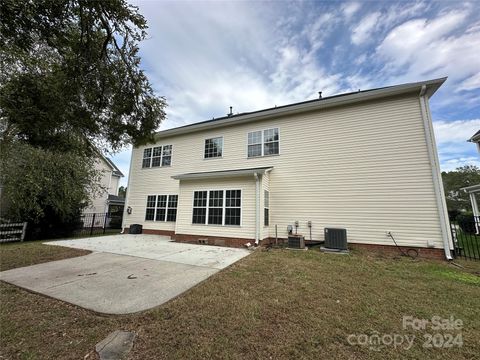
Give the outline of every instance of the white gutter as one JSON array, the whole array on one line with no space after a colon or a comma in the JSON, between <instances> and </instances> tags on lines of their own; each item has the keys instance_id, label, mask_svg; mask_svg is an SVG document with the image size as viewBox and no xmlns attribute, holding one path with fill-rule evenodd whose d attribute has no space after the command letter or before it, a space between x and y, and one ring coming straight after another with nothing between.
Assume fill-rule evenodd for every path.
<instances>
[{"instance_id":1,"label":"white gutter","mask_svg":"<svg viewBox=\"0 0 480 360\"><path fill-rule=\"evenodd\" d=\"M444 191L442 183L439 163L437 150L436 147L432 123L428 107L428 100L426 97L427 86L423 85L420 92L419 97L422 117L424 124L425 133L428 153L430 161L434 188L440 220L441 230L444 248L445 256L447 260L452 260L450 244L453 244L450 231L450 226L448 220L448 215Z\"/></svg>"},{"instance_id":2,"label":"white gutter","mask_svg":"<svg viewBox=\"0 0 480 360\"><path fill-rule=\"evenodd\" d=\"M260 176L255 171L254 175L255 181L255 233L255 245L259 245L260 235Z\"/></svg>"}]
</instances>

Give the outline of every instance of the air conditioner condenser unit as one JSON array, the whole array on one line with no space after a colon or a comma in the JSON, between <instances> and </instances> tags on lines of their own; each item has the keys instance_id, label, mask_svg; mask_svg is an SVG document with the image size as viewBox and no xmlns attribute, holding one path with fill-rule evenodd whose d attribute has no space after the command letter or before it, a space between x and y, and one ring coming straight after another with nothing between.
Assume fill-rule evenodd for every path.
<instances>
[{"instance_id":1,"label":"air conditioner condenser unit","mask_svg":"<svg viewBox=\"0 0 480 360\"><path fill-rule=\"evenodd\" d=\"M348 250L347 243L347 233L346 229L340 228L324 228L324 236L325 242L324 246L326 249L339 250Z\"/></svg>"}]
</instances>

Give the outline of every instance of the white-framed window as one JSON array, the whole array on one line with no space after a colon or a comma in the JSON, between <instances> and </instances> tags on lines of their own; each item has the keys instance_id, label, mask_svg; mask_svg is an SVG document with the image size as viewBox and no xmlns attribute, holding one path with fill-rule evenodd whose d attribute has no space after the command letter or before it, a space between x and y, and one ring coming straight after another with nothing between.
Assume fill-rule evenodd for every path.
<instances>
[{"instance_id":1,"label":"white-framed window","mask_svg":"<svg viewBox=\"0 0 480 360\"><path fill-rule=\"evenodd\" d=\"M161 161L162 166L169 166L171 165L172 151L172 145L165 145L163 146L162 157L162 163Z\"/></svg>"},{"instance_id":2,"label":"white-framed window","mask_svg":"<svg viewBox=\"0 0 480 360\"><path fill-rule=\"evenodd\" d=\"M147 198L146 211L145 220L149 221L153 221L155 218L156 198L156 196L154 195L148 195Z\"/></svg>"},{"instance_id":3,"label":"white-framed window","mask_svg":"<svg viewBox=\"0 0 480 360\"><path fill-rule=\"evenodd\" d=\"M168 199L168 205L167 210L166 221L170 221L175 222L176 220L177 213L178 199L178 195L170 195Z\"/></svg>"},{"instance_id":4,"label":"white-framed window","mask_svg":"<svg viewBox=\"0 0 480 360\"><path fill-rule=\"evenodd\" d=\"M164 166L171 166L172 150L172 145L164 145L162 146L158 146L151 148L145 148L143 153L142 168L150 168Z\"/></svg>"},{"instance_id":5,"label":"white-framed window","mask_svg":"<svg viewBox=\"0 0 480 360\"><path fill-rule=\"evenodd\" d=\"M142 168L147 168L151 166L152 150L152 148L145 148L143 154Z\"/></svg>"},{"instance_id":6,"label":"white-framed window","mask_svg":"<svg viewBox=\"0 0 480 360\"><path fill-rule=\"evenodd\" d=\"M166 212L167 208L167 200L168 196L166 195L157 195L157 200L156 213L155 220L158 221L165 221Z\"/></svg>"},{"instance_id":7,"label":"white-framed window","mask_svg":"<svg viewBox=\"0 0 480 360\"><path fill-rule=\"evenodd\" d=\"M161 163L162 147L160 146L156 147L155 146L152 150L152 156L151 167L158 167L162 164Z\"/></svg>"},{"instance_id":8,"label":"white-framed window","mask_svg":"<svg viewBox=\"0 0 480 360\"><path fill-rule=\"evenodd\" d=\"M241 225L241 190L225 190L225 210L224 225Z\"/></svg>"},{"instance_id":9,"label":"white-framed window","mask_svg":"<svg viewBox=\"0 0 480 360\"><path fill-rule=\"evenodd\" d=\"M248 133L247 142L247 158L273 155L279 154L279 128L273 128L251 132Z\"/></svg>"},{"instance_id":10,"label":"white-framed window","mask_svg":"<svg viewBox=\"0 0 480 360\"><path fill-rule=\"evenodd\" d=\"M204 157L205 159L221 157L223 156L223 137L217 137L213 138L205 139L204 153Z\"/></svg>"},{"instance_id":11,"label":"white-framed window","mask_svg":"<svg viewBox=\"0 0 480 360\"><path fill-rule=\"evenodd\" d=\"M241 226L241 190L204 190L202 191L194 191L192 223L195 224L215 225L234 226Z\"/></svg>"},{"instance_id":12,"label":"white-framed window","mask_svg":"<svg viewBox=\"0 0 480 360\"><path fill-rule=\"evenodd\" d=\"M147 198L146 210L145 221L170 221L175 222L176 220L178 197L178 195L148 195Z\"/></svg>"},{"instance_id":13,"label":"white-framed window","mask_svg":"<svg viewBox=\"0 0 480 360\"><path fill-rule=\"evenodd\" d=\"M193 212L192 223L195 224L206 224L207 206L208 195L208 191L195 191L194 194L193 208Z\"/></svg>"},{"instance_id":14,"label":"white-framed window","mask_svg":"<svg viewBox=\"0 0 480 360\"><path fill-rule=\"evenodd\" d=\"M269 226L269 191L265 190L264 191L264 226Z\"/></svg>"}]
</instances>

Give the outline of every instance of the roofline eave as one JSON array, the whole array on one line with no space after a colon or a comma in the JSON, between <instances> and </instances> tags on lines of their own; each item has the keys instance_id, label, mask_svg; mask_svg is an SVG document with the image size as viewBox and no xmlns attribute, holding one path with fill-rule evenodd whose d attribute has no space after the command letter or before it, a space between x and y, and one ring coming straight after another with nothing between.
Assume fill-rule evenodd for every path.
<instances>
[{"instance_id":1,"label":"roofline eave","mask_svg":"<svg viewBox=\"0 0 480 360\"><path fill-rule=\"evenodd\" d=\"M426 93L427 97L431 97L448 78L444 77L427 81L392 86L384 88L362 91L355 93L347 94L342 96L338 95L327 98L309 101L296 104L286 105L228 117L220 118L217 120L210 120L174 128L158 132L154 135L156 139L177 135L189 133L226 126L234 123L237 124L283 116L339 106L352 104L360 102L399 95L409 93L420 92L422 86L426 86Z\"/></svg>"}]
</instances>

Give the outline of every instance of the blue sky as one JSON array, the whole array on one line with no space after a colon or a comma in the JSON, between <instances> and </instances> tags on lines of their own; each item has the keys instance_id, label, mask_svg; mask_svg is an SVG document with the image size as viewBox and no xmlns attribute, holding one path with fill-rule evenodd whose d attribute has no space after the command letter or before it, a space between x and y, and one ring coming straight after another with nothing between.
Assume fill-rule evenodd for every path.
<instances>
[{"instance_id":1,"label":"blue sky","mask_svg":"<svg viewBox=\"0 0 480 360\"><path fill-rule=\"evenodd\" d=\"M480 160L474 145L466 141L480 126L480 2L434 1L291 2L285 1L266 2L132 1L149 22L148 39L141 44L142 65L158 95L165 96L168 102L167 117L160 130L222 116L233 106L234 112L244 112L316 98L319 90L326 96L361 89L365 89L448 76L448 80L430 101L442 169L451 170L466 163L480 166ZM111 157L122 170L127 175L131 150L127 149ZM122 180L126 186L127 176Z\"/></svg>"}]
</instances>

